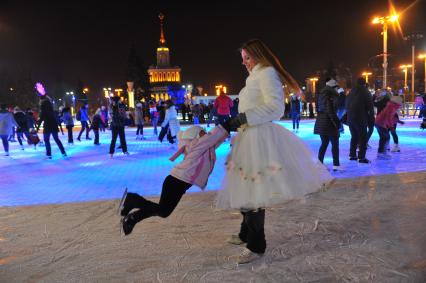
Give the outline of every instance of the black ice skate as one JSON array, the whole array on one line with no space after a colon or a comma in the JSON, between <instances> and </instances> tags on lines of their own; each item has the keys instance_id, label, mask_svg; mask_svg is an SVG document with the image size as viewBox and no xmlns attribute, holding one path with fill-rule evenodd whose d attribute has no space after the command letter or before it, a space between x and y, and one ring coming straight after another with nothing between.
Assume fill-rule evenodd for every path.
<instances>
[{"instance_id":1,"label":"black ice skate","mask_svg":"<svg viewBox=\"0 0 426 283\"><path fill-rule=\"evenodd\" d=\"M129 235L132 231L137 222L134 218L133 214L129 214L128 216L122 217L120 223L122 235L123 233L125 236Z\"/></svg>"}]
</instances>

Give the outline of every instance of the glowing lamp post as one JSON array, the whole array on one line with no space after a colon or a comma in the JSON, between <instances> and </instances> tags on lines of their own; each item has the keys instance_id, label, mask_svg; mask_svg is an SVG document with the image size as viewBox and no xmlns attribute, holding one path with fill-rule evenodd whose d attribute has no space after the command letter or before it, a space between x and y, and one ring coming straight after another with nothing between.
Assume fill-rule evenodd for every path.
<instances>
[{"instance_id":1,"label":"glowing lamp post","mask_svg":"<svg viewBox=\"0 0 426 283\"><path fill-rule=\"evenodd\" d=\"M403 102L404 106L407 106L406 113L408 116L408 104L404 104L406 103L406 93L408 90L407 78L408 68L412 68L412 65L400 65L399 69L400 67L403 70L404 74L404 87L403 98ZM405 115L404 116L405 118Z\"/></svg>"},{"instance_id":2,"label":"glowing lamp post","mask_svg":"<svg viewBox=\"0 0 426 283\"><path fill-rule=\"evenodd\" d=\"M425 70L423 71L425 71L424 78L424 92L426 92L426 53L422 53L424 54L421 54L417 57L420 59L424 59L424 66Z\"/></svg>"},{"instance_id":3,"label":"glowing lamp post","mask_svg":"<svg viewBox=\"0 0 426 283\"><path fill-rule=\"evenodd\" d=\"M216 95L219 96L221 92L225 93L226 95L227 91L227 87L223 85L216 85L215 87L216 91Z\"/></svg>"},{"instance_id":4,"label":"glowing lamp post","mask_svg":"<svg viewBox=\"0 0 426 283\"><path fill-rule=\"evenodd\" d=\"M387 35L388 23L392 23L397 21L399 17L399 15L394 15L390 16L382 17L377 17L373 19L372 24L382 24L383 26L383 84L382 88L385 89L387 88L387 69L388 65L387 56L388 56L387 51Z\"/></svg>"},{"instance_id":5,"label":"glowing lamp post","mask_svg":"<svg viewBox=\"0 0 426 283\"><path fill-rule=\"evenodd\" d=\"M423 34L422 34L414 32L404 37L404 40L409 41L411 42L412 48L412 61L411 63L413 67L411 74L411 87L412 101L414 101L415 97L414 99L415 93L414 95L415 81L415 42L423 38Z\"/></svg>"},{"instance_id":6,"label":"glowing lamp post","mask_svg":"<svg viewBox=\"0 0 426 283\"><path fill-rule=\"evenodd\" d=\"M370 72L364 72L363 71L362 76L364 76L367 84L369 83L368 78L371 74L372 76L372 73Z\"/></svg>"},{"instance_id":7,"label":"glowing lamp post","mask_svg":"<svg viewBox=\"0 0 426 283\"><path fill-rule=\"evenodd\" d=\"M404 74L404 89L406 90L408 89L407 78L408 68L412 68L412 65L400 65L399 68L401 68L403 70Z\"/></svg>"},{"instance_id":8,"label":"glowing lamp post","mask_svg":"<svg viewBox=\"0 0 426 283\"><path fill-rule=\"evenodd\" d=\"M312 91L315 97L316 89L316 83L318 80L319 79L315 77L313 78L309 78L309 80L312 84Z\"/></svg>"},{"instance_id":9,"label":"glowing lamp post","mask_svg":"<svg viewBox=\"0 0 426 283\"><path fill-rule=\"evenodd\" d=\"M134 82L132 81L128 81L127 84L127 89L128 97L129 101L128 101L130 109L131 108L135 108L135 104L134 89Z\"/></svg>"}]
</instances>

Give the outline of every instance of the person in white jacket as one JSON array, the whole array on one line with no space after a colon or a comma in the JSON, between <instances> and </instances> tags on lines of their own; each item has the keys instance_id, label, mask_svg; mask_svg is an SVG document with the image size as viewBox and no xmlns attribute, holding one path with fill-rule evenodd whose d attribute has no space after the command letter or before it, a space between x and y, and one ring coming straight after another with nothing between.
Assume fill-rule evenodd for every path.
<instances>
[{"instance_id":1,"label":"person in white jacket","mask_svg":"<svg viewBox=\"0 0 426 283\"><path fill-rule=\"evenodd\" d=\"M8 111L7 106L6 104L1 104L0 107L0 138L2 141L5 153L5 156L9 156L9 146L8 137L12 134L13 130L12 128L14 127L18 127L18 125L14 118L13 114L12 113Z\"/></svg>"},{"instance_id":2,"label":"person in white jacket","mask_svg":"<svg viewBox=\"0 0 426 283\"><path fill-rule=\"evenodd\" d=\"M177 116L177 112L173 102L171 100L167 100L166 103L166 109L165 116L164 120L161 125L162 128L168 127L168 131L167 134L169 142L173 146L174 146L176 137L179 132L180 128L180 125Z\"/></svg>"},{"instance_id":3,"label":"person in white jacket","mask_svg":"<svg viewBox=\"0 0 426 283\"><path fill-rule=\"evenodd\" d=\"M288 130L272 121L280 119L284 113L284 84L291 90L299 95L301 91L296 81L285 71L276 57L268 47L258 39L253 39L244 44L241 49L242 62L249 72L245 87L239 92L239 114L225 123L225 128L239 128L238 132L232 140L232 149L227 159L227 168L223 184L223 189L218 192L217 201L217 207L227 209L239 209L243 216L239 235L232 235L228 242L239 245L247 243L237 260L239 264L247 263L259 258L266 252L266 243L264 231L265 207L286 200L301 198L305 195L316 191L329 182L332 178L326 168L317 160L315 156L299 138Z\"/></svg>"}]
</instances>

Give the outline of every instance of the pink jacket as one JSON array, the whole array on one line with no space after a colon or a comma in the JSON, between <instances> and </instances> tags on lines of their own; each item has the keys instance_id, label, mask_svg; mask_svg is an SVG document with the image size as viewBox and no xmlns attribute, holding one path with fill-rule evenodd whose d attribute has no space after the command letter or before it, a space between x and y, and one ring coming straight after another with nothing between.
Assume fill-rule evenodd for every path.
<instances>
[{"instance_id":1,"label":"pink jacket","mask_svg":"<svg viewBox=\"0 0 426 283\"><path fill-rule=\"evenodd\" d=\"M179 149L169 160L173 161L183 153L185 155L184 160L172 169L170 175L187 183L199 186L202 190L206 187L209 176L213 170L216 159L215 150L229 135L227 131L219 125L213 129L208 133L200 138L196 138L191 140L186 139L181 141L180 140Z\"/></svg>"},{"instance_id":2,"label":"pink jacket","mask_svg":"<svg viewBox=\"0 0 426 283\"><path fill-rule=\"evenodd\" d=\"M395 117L397 110L402 106L392 101L388 101L385 108L378 114L375 120L375 124L383 128L388 129L394 127L397 121L397 117Z\"/></svg>"},{"instance_id":3,"label":"pink jacket","mask_svg":"<svg viewBox=\"0 0 426 283\"><path fill-rule=\"evenodd\" d=\"M231 98L225 94L221 94L216 98L214 102L214 106L217 110L217 114L220 115L230 115L230 108L233 107L233 102Z\"/></svg>"}]
</instances>

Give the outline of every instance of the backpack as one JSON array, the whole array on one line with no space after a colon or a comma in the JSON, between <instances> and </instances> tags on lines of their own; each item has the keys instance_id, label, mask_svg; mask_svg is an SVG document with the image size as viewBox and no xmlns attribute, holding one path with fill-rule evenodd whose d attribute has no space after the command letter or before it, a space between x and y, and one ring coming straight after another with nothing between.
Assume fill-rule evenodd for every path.
<instances>
[{"instance_id":1,"label":"backpack","mask_svg":"<svg viewBox=\"0 0 426 283\"><path fill-rule=\"evenodd\" d=\"M81 121L81 111L79 110L76 114L76 119L77 121Z\"/></svg>"}]
</instances>

